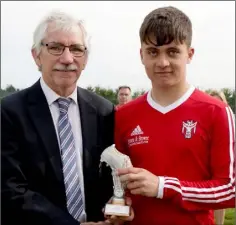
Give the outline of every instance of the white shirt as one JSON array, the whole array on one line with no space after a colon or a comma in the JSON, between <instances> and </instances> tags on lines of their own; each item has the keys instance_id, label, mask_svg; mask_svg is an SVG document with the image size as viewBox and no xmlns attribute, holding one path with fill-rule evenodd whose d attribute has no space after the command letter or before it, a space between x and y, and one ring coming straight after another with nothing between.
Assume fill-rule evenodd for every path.
<instances>
[{"instance_id":1,"label":"white shirt","mask_svg":"<svg viewBox=\"0 0 236 225\"><path fill-rule=\"evenodd\" d=\"M79 169L79 177L82 194L83 198L84 206L85 206L84 186L82 160L83 154L82 138L81 123L79 110L79 106L77 100L77 89L76 87L72 94L68 97L72 99L71 103L68 110L68 117L71 124L74 137L75 141L76 154L77 160L77 165ZM58 132L58 119L60 114L58 105L55 101L59 98L62 97L57 94L47 85L43 79L42 77L40 80L41 87L46 97L51 114L53 119L54 125L56 131L58 142L59 147L61 145L60 144ZM86 215L85 208L79 219L80 222L86 222Z\"/></svg>"}]
</instances>

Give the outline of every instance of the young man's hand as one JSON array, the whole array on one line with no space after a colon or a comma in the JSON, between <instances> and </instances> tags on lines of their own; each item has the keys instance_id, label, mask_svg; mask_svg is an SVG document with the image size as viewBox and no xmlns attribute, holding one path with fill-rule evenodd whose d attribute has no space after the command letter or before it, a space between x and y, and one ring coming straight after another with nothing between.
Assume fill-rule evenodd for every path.
<instances>
[{"instance_id":1,"label":"young man's hand","mask_svg":"<svg viewBox=\"0 0 236 225\"><path fill-rule=\"evenodd\" d=\"M127 185L127 187L133 195L141 195L149 197L156 197L158 192L159 180L157 176L146 170L141 168L136 168L132 167L132 168L117 169L119 170L117 172L120 177L121 182L125 182Z\"/></svg>"}]
</instances>

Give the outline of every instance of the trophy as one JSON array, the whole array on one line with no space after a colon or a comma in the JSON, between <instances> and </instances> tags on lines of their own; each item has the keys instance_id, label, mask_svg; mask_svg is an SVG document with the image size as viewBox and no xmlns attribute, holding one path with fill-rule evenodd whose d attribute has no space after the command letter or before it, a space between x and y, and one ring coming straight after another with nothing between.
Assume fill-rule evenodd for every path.
<instances>
[{"instance_id":1,"label":"trophy","mask_svg":"<svg viewBox=\"0 0 236 225\"><path fill-rule=\"evenodd\" d=\"M133 167L129 157L126 155L121 153L116 149L114 144L104 150L102 154L100 159L101 163L104 162L109 166L110 166L112 170L113 184L113 192L112 203L110 204L106 204L105 209L105 215L125 216L129 216L130 214L130 206L125 205L125 201L124 197L125 191L124 192L125 187L125 183L121 183L119 176L116 173L116 169L121 168Z\"/></svg>"}]
</instances>

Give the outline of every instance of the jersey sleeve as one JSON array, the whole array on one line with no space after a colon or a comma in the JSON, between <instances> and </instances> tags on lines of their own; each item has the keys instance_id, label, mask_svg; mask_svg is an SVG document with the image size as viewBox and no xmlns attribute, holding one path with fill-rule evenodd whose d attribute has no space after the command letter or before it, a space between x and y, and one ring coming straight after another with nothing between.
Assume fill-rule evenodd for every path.
<instances>
[{"instance_id":1,"label":"jersey sleeve","mask_svg":"<svg viewBox=\"0 0 236 225\"><path fill-rule=\"evenodd\" d=\"M219 108L215 109L211 131L210 162L209 168L211 171L212 179L204 181L190 181L182 180L172 177L160 177L160 183L159 187L158 198L169 199L173 200L177 204L187 210L216 209L231 208L235 208L235 170L234 172L235 164L235 127L234 116L230 108L231 107Z\"/></svg>"}]
</instances>

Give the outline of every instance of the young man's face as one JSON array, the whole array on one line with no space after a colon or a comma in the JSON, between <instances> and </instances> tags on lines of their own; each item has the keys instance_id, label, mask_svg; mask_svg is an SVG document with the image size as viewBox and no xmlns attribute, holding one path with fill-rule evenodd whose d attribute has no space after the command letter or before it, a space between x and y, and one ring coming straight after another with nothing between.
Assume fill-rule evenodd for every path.
<instances>
[{"instance_id":1,"label":"young man's face","mask_svg":"<svg viewBox=\"0 0 236 225\"><path fill-rule=\"evenodd\" d=\"M156 87L167 88L173 86L180 85L186 82L185 78L186 70L186 64L190 63L194 53L194 48L188 48L186 44L177 44L174 42L170 43L170 44L157 47L155 45L151 44L142 43L140 51L141 57L142 62L145 68L147 74L152 83L152 85ZM154 38L150 38L152 42L156 43Z\"/></svg>"}]
</instances>

